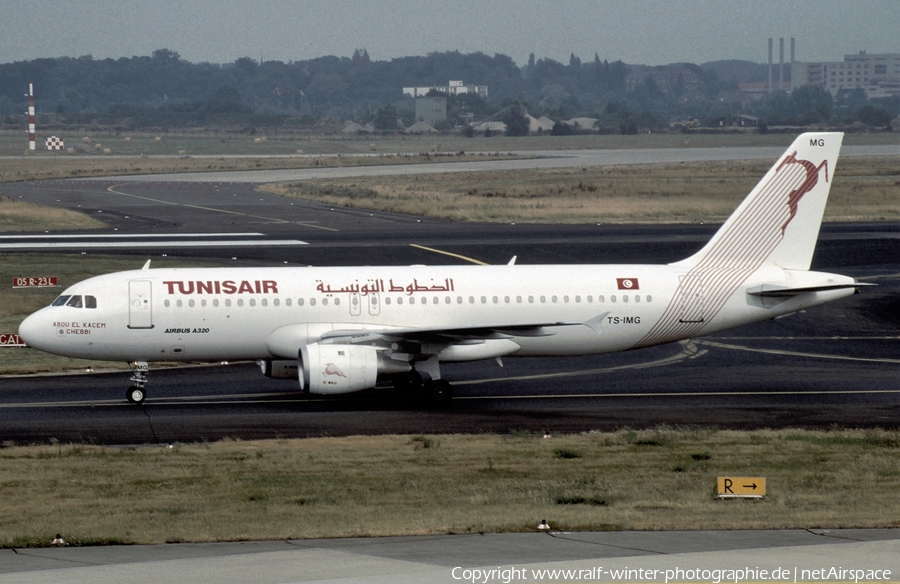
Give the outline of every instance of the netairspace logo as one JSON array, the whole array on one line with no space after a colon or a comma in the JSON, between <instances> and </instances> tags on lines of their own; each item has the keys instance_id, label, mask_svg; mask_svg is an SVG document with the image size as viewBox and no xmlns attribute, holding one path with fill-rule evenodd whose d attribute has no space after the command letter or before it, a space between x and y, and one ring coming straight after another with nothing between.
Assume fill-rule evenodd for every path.
<instances>
[{"instance_id":1,"label":"netairspace logo","mask_svg":"<svg viewBox=\"0 0 900 584\"><path fill-rule=\"evenodd\" d=\"M875 569L848 569L836 567L813 569L785 568L763 569L759 568L723 569L682 568L666 569L650 569L636 568L606 569L599 567L575 569L530 569L510 567L489 569L454 567L450 576L455 580L474 584L505 583L524 581L587 582L591 581L658 582L668 584L672 582L707 582L713 584L755 582L827 582L854 583L887 581L891 579L891 570Z\"/></svg>"}]
</instances>

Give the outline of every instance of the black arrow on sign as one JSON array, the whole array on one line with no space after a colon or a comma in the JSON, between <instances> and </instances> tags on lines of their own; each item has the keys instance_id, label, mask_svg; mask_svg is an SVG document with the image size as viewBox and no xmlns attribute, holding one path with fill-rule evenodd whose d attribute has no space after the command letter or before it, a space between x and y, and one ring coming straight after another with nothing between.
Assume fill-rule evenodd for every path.
<instances>
[{"instance_id":1,"label":"black arrow on sign","mask_svg":"<svg viewBox=\"0 0 900 584\"><path fill-rule=\"evenodd\" d=\"M756 483L751 484L753 485L743 485L744 488L752 488L752 490L755 490L757 487Z\"/></svg>"}]
</instances>

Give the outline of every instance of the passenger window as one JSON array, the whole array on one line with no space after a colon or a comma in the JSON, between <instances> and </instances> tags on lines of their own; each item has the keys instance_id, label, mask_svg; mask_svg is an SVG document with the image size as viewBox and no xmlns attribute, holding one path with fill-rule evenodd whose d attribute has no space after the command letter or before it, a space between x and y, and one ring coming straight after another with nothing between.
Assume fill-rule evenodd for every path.
<instances>
[{"instance_id":1,"label":"passenger window","mask_svg":"<svg viewBox=\"0 0 900 584\"><path fill-rule=\"evenodd\" d=\"M83 300L81 295L75 295L70 298L66 305L67 306L75 308L83 308Z\"/></svg>"},{"instance_id":2,"label":"passenger window","mask_svg":"<svg viewBox=\"0 0 900 584\"><path fill-rule=\"evenodd\" d=\"M50 305L53 306L62 306L66 305L66 304L71 297L72 296L65 295L64 296L60 296Z\"/></svg>"},{"instance_id":3,"label":"passenger window","mask_svg":"<svg viewBox=\"0 0 900 584\"><path fill-rule=\"evenodd\" d=\"M97 307L97 302L95 297L90 295L86 295L88 296L85 296L85 307L89 309L96 309Z\"/></svg>"}]
</instances>

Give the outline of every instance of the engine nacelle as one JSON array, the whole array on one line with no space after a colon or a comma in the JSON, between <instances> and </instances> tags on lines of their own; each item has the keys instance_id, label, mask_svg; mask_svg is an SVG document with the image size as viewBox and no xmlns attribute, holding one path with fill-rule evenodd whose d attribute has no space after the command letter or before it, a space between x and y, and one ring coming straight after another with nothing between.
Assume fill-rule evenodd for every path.
<instances>
[{"instance_id":1,"label":"engine nacelle","mask_svg":"<svg viewBox=\"0 0 900 584\"><path fill-rule=\"evenodd\" d=\"M378 371L378 355L375 347L351 345L325 345L313 344L302 347L299 352L299 381L301 391L318 394L336 394L352 392L375 387Z\"/></svg>"},{"instance_id":2,"label":"engine nacelle","mask_svg":"<svg viewBox=\"0 0 900 584\"><path fill-rule=\"evenodd\" d=\"M262 372L266 377L276 379L298 379L298 362L291 360L261 360L257 362L260 367Z\"/></svg>"}]
</instances>

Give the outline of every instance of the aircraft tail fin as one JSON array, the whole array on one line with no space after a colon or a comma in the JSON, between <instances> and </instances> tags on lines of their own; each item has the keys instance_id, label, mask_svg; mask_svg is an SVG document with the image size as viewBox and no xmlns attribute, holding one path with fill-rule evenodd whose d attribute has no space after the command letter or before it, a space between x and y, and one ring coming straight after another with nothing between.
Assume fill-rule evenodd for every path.
<instances>
[{"instance_id":1,"label":"aircraft tail fin","mask_svg":"<svg viewBox=\"0 0 900 584\"><path fill-rule=\"evenodd\" d=\"M798 137L705 246L692 256L675 264L693 271L726 266L758 267L765 263L774 264L785 269L806 270L810 267L823 215L843 137L843 133L804 133Z\"/></svg>"}]
</instances>

